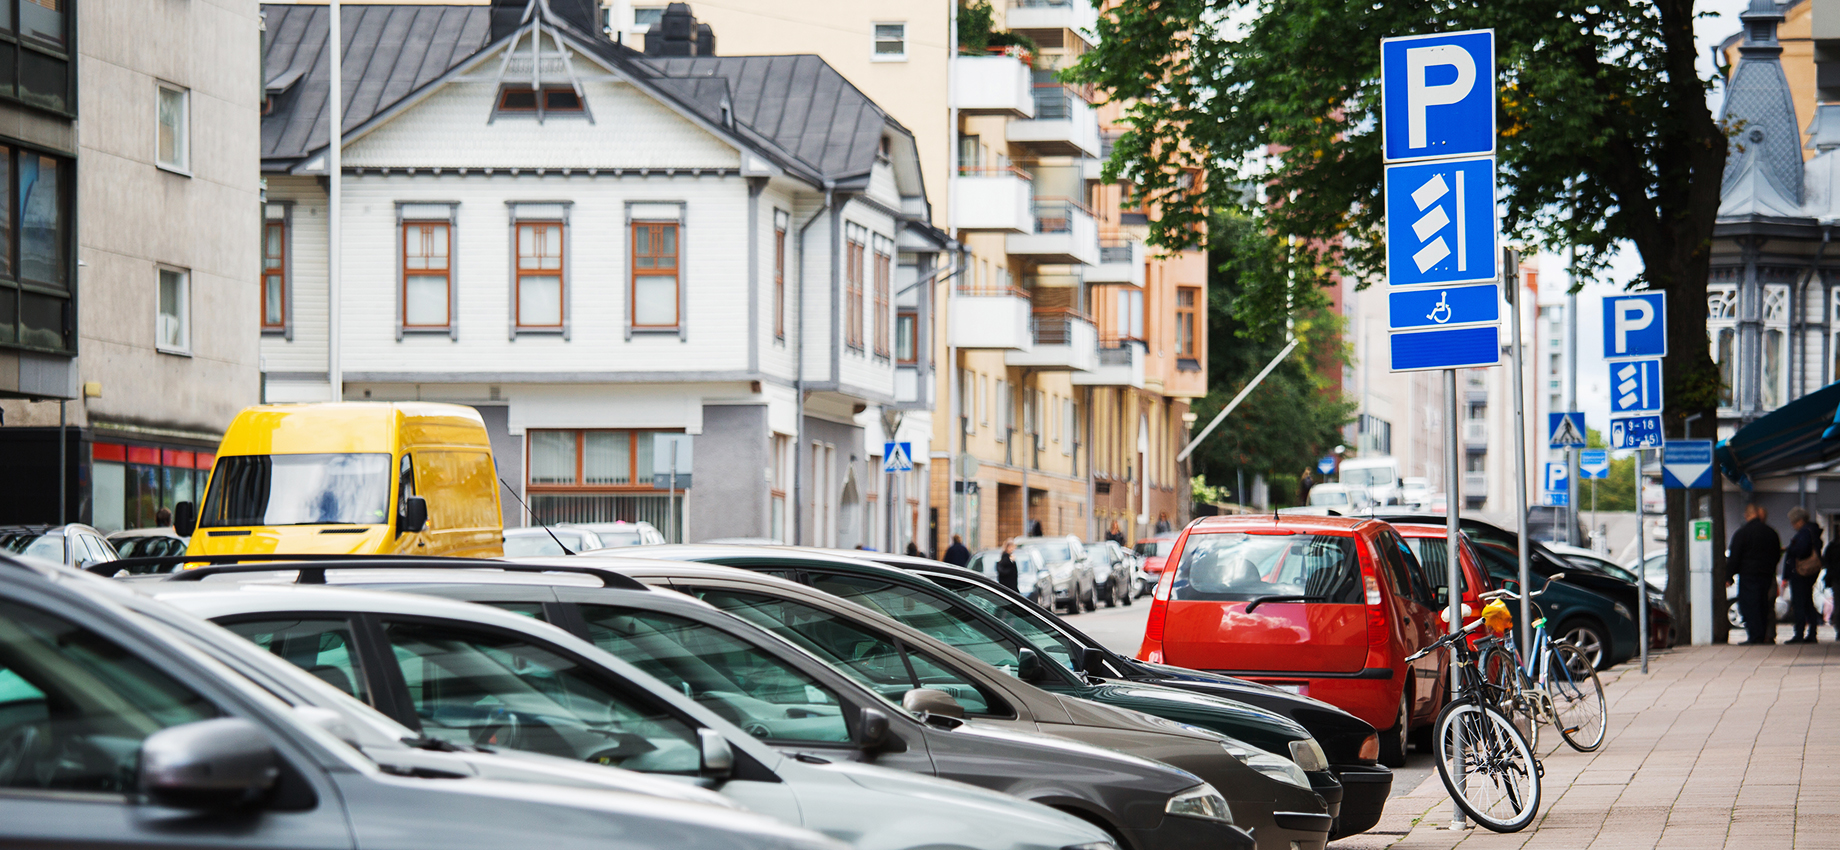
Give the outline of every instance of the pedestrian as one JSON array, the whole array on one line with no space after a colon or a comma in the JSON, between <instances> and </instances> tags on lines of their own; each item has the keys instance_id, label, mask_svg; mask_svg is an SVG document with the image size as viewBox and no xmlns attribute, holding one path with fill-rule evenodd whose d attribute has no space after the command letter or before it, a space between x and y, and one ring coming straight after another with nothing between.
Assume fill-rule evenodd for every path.
<instances>
[{"instance_id":1,"label":"pedestrian","mask_svg":"<svg viewBox=\"0 0 1840 850\"><path fill-rule=\"evenodd\" d=\"M1308 494L1315 484L1313 470L1306 468L1302 473L1299 478L1298 494L1297 503L1301 505L1308 503Z\"/></svg>"},{"instance_id":2,"label":"pedestrian","mask_svg":"<svg viewBox=\"0 0 1840 850\"><path fill-rule=\"evenodd\" d=\"M1110 525L1109 530L1105 539L1115 543L1122 547L1126 546L1126 539L1122 531L1121 525L1117 520L1113 520Z\"/></svg>"},{"instance_id":3,"label":"pedestrian","mask_svg":"<svg viewBox=\"0 0 1840 850\"><path fill-rule=\"evenodd\" d=\"M1032 521L1029 528L1029 536L1034 537L1039 537L1043 536L1043 527L1041 521L1037 519Z\"/></svg>"},{"instance_id":4,"label":"pedestrian","mask_svg":"<svg viewBox=\"0 0 1840 850\"><path fill-rule=\"evenodd\" d=\"M999 583L1012 590L1018 590L1018 567L1013 557L1016 547L1014 541L1007 541L1004 546L996 565L996 578Z\"/></svg>"},{"instance_id":5,"label":"pedestrian","mask_svg":"<svg viewBox=\"0 0 1840 850\"><path fill-rule=\"evenodd\" d=\"M1825 572L1824 583L1830 594L1834 594L1840 584L1840 533L1837 533L1835 538L1828 542L1822 555L1822 561ZM1840 640L1840 607L1836 607L1835 611L1830 615L1830 624L1836 627L1836 640Z\"/></svg>"},{"instance_id":6,"label":"pedestrian","mask_svg":"<svg viewBox=\"0 0 1840 850\"><path fill-rule=\"evenodd\" d=\"M1816 642L1816 633L1820 620L1814 597L1815 584L1822 567L1821 555L1821 531L1817 523L1813 522L1806 508L1797 506L1790 509L1787 515L1794 532L1783 556L1782 577L1788 587L1793 628L1793 635L1787 644L1811 644Z\"/></svg>"},{"instance_id":7,"label":"pedestrian","mask_svg":"<svg viewBox=\"0 0 1840 850\"><path fill-rule=\"evenodd\" d=\"M952 534L951 543L947 550L943 559L945 563L964 568L970 561L970 552L963 542L960 534Z\"/></svg>"},{"instance_id":8,"label":"pedestrian","mask_svg":"<svg viewBox=\"0 0 1840 850\"><path fill-rule=\"evenodd\" d=\"M1779 535L1767 522L1767 510L1759 503L1754 501L1747 504L1744 511L1745 524L1732 534L1728 550L1728 563L1738 579L1739 610L1747 631L1746 645L1770 645L1775 643L1768 626L1772 606L1769 594L1775 585L1776 565L1783 552Z\"/></svg>"},{"instance_id":9,"label":"pedestrian","mask_svg":"<svg viewBox=\"0 0 1840 850\"><path fill-rule=\"evenodd\" d=\"M924 557L922 550L918 547L916 542L910 541L907 545L905 551L906 555L914 557Z\"/></svg>"},{"instance_id":10,"label":"pedestrian","mask_svg":"<svg viewBox=\"0 0 1840 850\"><path fill-rule=\"evenodd\" d=\"M172 513L171 510L165 507L161 507L156 510L155 517L155 527L168 527L173 525Z\"/></svg>"},{"instance_id":11,"label":"pedestrian","mask_svg":"<svg viewBox=\"0 0 1840 850\"><path fill-rule=\"evenodd\" d=\"M1167 512L1161 512L1154 528L1155 534L1166 534L1171 532L1172 528Z\"/></svg>"}]
</instances>

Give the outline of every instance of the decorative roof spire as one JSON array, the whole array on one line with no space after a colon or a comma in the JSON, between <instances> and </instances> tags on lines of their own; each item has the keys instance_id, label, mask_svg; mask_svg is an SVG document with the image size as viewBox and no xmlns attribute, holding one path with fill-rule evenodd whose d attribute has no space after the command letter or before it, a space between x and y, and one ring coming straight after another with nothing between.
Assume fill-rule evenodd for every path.
<instances>
[{"instance_id":1,"label":"decorative roof spire","mask_svg":"<svg viewBox=\"0 0 1840 850\"><path fill-rule=\"evenodd\" d=\"M1749 8L1739 16L1744 25L1744 37L1739 48L1742 54L1765 51L1780 56L1781 48L1777 38L1777 27L1786 18L1774 0L1751 0Z\"/></svg>"}]
</instances>

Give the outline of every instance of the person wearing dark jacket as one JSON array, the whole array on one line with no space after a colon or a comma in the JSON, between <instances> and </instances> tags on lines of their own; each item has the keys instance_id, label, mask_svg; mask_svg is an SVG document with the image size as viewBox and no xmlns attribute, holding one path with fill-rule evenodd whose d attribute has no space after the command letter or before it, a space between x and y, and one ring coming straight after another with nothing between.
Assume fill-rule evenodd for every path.
<instances>
[{"instance_id":1,"label":"person wearing dark jacket","mask_svg":"<svg viewBox=\"0 0 1840 850\"><path fill-rule=\"evenodd\" d=\"M951 539L951 543L945 553L943 559L945 563L964 568L969 562L971 554L964 544L960 535L954 534Z\"/></svg>"},{"instance_id":2,"label":"person wearing dark jacket","mask_svg":"<svg viewBox=\"0 0 1840 850\"><path fill-rule=\"evenodd\" d=\"M1827 543L1822 555L1822 560L1825 576L1823 581L1830 592L1840 593L1840 533ZM1836 607L1835 612L1831 617L1831 624L1836 626L1836 640L1840 640L1840 607Z\"/></svg>"},{"instance_id":3,"label":"person wearing dark jacket","mask_svg":"<svg viewBox=\"0 0 1840 850\"><path fill-rule=\"evenodd\" d=\"M1119 522L1115 520L1111 522L1110 527L1105 539L1127 548L1126 540Z\"/></svg>"},{"instance_id":4,"label":"person wearing dark jacket","mask_svg":"<svg viewBox=\"0 0 1840 850\"><path fill-rule=\"evenodd\" d=\"M1732 572L1737 576L1740 613L1744 621L1748 637L1743 645L1769 645L1775 642L1769 633L1770 593L1775 583L1776 566L1782 555L1780 536L1767 524L1767 511L1757 502L1746 504L1744 515L1747 522L1732 534L1728 550L1728 563Z\"/></svg>"},{"instance_id":5,"label":"person wearing dark jacket","mask_svg":"<svg viewBox=\"0 0 1840 850\"><path fill-rule=\"evenodd\" d=\"M1001 554L996 564L996 580L1004 586L1012 590L1018 590L1018 569L1013 557L1016 547L1014 541L1005 543Z\"/></svg>"},{"instance_id":6,"label":"person wearing dark jacket","mask_svg":"<svg viewBox=\"0 0 1840 850\"><path fill-rule=\"evenodd\" d=\"M1816 642L1816 634L1820 621L1814 598L1814 589L1820 568L1818 563L1821 550L1821 532L1819 526L1811 520L1807 510L1799 506L1789 509L1788 517L1794 532L1783 556L1782 577L1790 590L1790 606L1794 634L1787 644L1811 644ZM1803 576L1796 564L1810 558L1815 558L1817 563L1813 572Z\"/></svg>"}]
</instances>

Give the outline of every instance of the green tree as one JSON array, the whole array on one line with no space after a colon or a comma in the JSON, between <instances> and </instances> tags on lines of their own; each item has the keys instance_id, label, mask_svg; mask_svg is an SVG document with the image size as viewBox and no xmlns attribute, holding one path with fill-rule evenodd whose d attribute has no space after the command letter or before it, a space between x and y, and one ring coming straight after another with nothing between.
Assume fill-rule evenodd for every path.
<instances>
[{"instance_id":1,"label":"green tree","mask_svg":"<svg viewBox=\"0 0 1840 850\"><path fill-rule=\"evenodd\" d=\"M1595 510L1609 512L1633 512L1636 508L1636 495L1634 477L1635 454L1631 453L1623 457L1611 456L1608 477L1601 479L1583 479L1578 489L1579 507L1581 511ZM1587 447L1599 449L1607 446L1599 430L1587 429Z\"/></svg>"},{"instance_id":2,"label":"green tree","mask_svg":"<svg viewBox=\"0 0 1840 850\"><path fill-rule=\"evenodd\" d=\"M1293 241L1274 235L1259 218L1237 213L1221 213L1208 225L1210 271L1208 296L1209 392L1194 408L1200 422L1209 422L1287 343L1287 329L1295 332L1301 343L1197 449L1192 459L1195 474L1224 488L1235 485L1241 472L1248 486L1256 474L1294 487L1295 476L1340 440L1339 430L1348 420L1355 406L1334 395L1323 373L1347 363L1339 317L1328 311L1319 281L1305 287L1292 312L1299 318L1287 325L1284 299L1296 270Z\"/></svg>"}]
</instances>

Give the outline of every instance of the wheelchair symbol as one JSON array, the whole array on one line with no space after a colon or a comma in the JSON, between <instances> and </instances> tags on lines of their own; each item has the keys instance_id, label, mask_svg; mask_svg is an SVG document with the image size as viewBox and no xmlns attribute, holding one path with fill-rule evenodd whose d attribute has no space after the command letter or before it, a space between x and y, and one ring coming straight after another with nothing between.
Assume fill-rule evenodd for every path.
<instances>
[{"instance_id":1,"label":"wheelchair symbol","mask_svg":"<svg viewBox=\"0 0 1840 850\"><path fill-rule=\"evenodd\" d=\"M1452 316L1452 311L1448 303L1448 296L1447 291L1441 291L1439 301L1427 318L1437 324L1443 324L1449 322Z\"/></svg>"}]
</instances>

